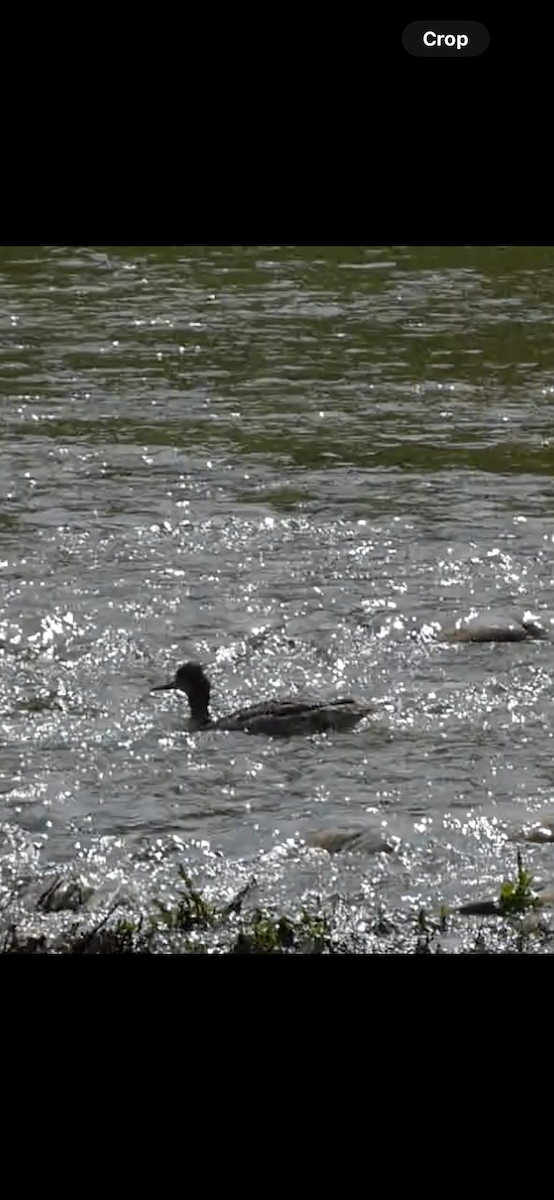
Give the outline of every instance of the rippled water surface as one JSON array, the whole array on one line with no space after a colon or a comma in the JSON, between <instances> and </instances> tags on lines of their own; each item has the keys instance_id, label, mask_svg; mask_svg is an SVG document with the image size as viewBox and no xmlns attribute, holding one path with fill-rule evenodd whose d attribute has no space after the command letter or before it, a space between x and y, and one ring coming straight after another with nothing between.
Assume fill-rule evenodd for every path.
<instances>
[{"instance_id":1,"label":"rippled water surface","mask_svg":"<svg viewBox=\"0 0 554 1200\"><path fill-rule=\"evenodd\" d=\"M3 888L28 885L53 868L86 879L99 899L120 896L131 905L174 888L178 865L186 864L221 895L255 874L262 897L295 904L315 894L403 905L436 905L483 894L514 869L515 841L532 837L524 852L539 882L552 882L554 641L498 645L444 645L428 636L429 623L467 617L515 619L530 611L550 629L554 498L554 249L545 248L2 248L0 250L0 740L0 848ZM188 733L185 697L149 691L192 656L208 668L216 714L281 693L350 694L375 701L380 717L348 733L283 740L214 731Z\"/></svg>"}]
</instances>

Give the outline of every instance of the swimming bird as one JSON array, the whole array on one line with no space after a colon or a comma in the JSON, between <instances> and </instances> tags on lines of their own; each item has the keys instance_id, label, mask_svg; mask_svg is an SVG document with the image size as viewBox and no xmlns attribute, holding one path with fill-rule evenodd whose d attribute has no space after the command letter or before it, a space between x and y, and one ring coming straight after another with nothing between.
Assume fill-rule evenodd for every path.
<instances>
[{"instance_id":1,"label":"swimming bird","mask_svg":"<svg viewBox=\"0 0 554 1200\"><path fill-rule=\"evenodd\" d=\"M213 720L209 714L210 682L201 664L197 662L187 662L178 668L173 679L167 683L155 686L152 691L177 690L185 693L189 703L192 726L197 729L211 728L281 736L318 733L330 730L343 730L350 729L366 716L375 711L372 706L349 698L342 698L330 701L307 700L300 698L287 698L265 702L243 709L238 710L218 720Z\"/></svg>"},{"instance_id":2,"label":"swimming bird","mask_svg":"<svg viewBox=\"0 0 554 1200\"><path fill-rule=\"evenodd\" d=\"M472 624L462 625L444 630L439 634L439 640L464 643L485 643L518 642L528 639L544 639L548 637L547 631L535 622L530 620L500 625L486 625L480 626L476 623Z\"/></svg>"}]
</instances>

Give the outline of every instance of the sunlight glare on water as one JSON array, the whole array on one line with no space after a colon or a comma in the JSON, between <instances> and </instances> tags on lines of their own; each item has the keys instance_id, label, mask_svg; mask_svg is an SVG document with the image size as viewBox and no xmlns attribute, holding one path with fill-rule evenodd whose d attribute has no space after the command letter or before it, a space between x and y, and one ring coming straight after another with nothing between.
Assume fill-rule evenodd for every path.
<instances>
[{"instance_id":1,"label":"sunlight glare on water","mask_svg":"<svg viewBox=\"0 0 554 1200\"><path fill-rule=\"evenodd\" d=\"M145 248L3 248L0 252L1 564L0 684L2 887L34 879L54 866L87 879L93 898L125 894L133 906L172 886L183 861L224 895L255 872L260 896L300 904L308 893L403 905L449 903L494 887L514 866L513 840L534 829L526 853L538 877L549 878L552 800L553 642L529 640L505 644L446 644L437 635L441 625L538 619L550 629L554 493L551 421L554 369L552 342L554 250L535 248ZM188 659L199 659L210 674L214 715L275 696L356 697L375 703L378 717L350 731L286 740L187 727L184 695L149 691Z\"/></svg>"}]
</instances>

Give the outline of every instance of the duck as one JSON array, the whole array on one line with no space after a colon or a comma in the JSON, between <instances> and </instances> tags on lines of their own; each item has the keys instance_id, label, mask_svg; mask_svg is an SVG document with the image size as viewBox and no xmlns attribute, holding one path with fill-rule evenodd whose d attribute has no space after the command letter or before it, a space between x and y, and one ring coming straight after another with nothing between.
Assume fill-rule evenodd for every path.
<instances>
[{"instance_id":1,"label":"duck","mask_svg":"<svg viewBox=\"0 0 554 1200\"><path fill-rule=\"evenodd\" d=\"M341 698L329 701L305 699L297 697L271 700L238 710L215 721L209 713L210 691L210 681L200 662L190 661L179 666L173 678L168 682L154 686L152 692L174 690L183 692L187 697L190 709L191 727L195 729L212 729L278 736L291 736L297 734L311 734L337 730L349 730L365 717L376 711L372 705L350 698Z\"/></svg>"}]
</instances>

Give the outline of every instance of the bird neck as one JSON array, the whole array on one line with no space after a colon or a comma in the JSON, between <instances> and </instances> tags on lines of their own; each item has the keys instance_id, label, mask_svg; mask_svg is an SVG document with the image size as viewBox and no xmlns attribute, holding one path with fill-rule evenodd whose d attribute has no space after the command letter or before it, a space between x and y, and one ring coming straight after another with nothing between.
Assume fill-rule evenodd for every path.
<instances>
[{"instance_id":1,"label":"bird neck","mask_svg":"<svg viewBox=\"0 0 554 1200\"><path fill-rule=\"evenodd\" d=\"M192 721L196 726L201 727L210 724L209 705L209 696L202 695L188 696Z\"/></svg>"}]
</instances>

